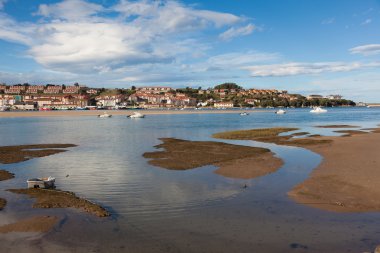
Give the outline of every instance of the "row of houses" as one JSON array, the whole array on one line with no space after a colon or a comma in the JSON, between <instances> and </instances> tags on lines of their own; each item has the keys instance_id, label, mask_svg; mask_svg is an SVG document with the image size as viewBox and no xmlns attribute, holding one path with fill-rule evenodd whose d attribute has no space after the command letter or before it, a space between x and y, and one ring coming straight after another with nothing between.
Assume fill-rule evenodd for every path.
<instances>
[{"instance_id":1,"label":"row of houses","mask_svg":"<svg viewBox=\"0 0 380 253\"><path fill-rule=\"evenodd\" d=\"M319 99L323 99L338 100L342 99L342 96L340 95L330 95L326 96L318 95L309 95L306 97L308 100Z\"/></svg>"},{"instance_id":2,"label":"row of houses","mask_svg":"<svg viewBox=\"0 0 380 253\"><path fill-rule=\"evenodd\" d=\"M48 86L40 85L14 85L10 86L4 85L0 85L0 92L2 92L5 94L21 95L22 94L61 94L59 93L66 94L77 94L81 92L79 91L85 87L82 86L76 86L54 85L46 85Z\"/></svg>"},{"instance_id":3,"label":"row of houses","mask_svg":"<svg viewBox=\"0 0 380 253\"><path fill-rule=\"evenodd\" d=\"M0 96L0 106L10 106L15 109L26 110L33 110L41 108L64 108L68 109L70 108L85 107L89 105L89 98L87 95L75 94L66 95L68 94L36 94L18 95L14 95L4 94Z\"/></svg>"}]
</instances>

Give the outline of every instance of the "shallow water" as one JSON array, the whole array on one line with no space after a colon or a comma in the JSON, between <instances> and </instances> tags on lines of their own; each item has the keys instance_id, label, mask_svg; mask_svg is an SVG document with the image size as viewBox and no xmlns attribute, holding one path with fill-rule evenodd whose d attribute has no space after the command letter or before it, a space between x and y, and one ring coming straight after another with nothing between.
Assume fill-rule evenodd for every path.
<instances>
[{"instance_id":1,"label":"shallow water","mask_svg":"<svg viewBox=\"0 0 380 253\"><path fill-rule=\"evenodd\" d=\"M16 174L16 178L0 183L0 190L25 186L25 180L30 177L51 175L57 178L57 185L60 189L73 191L79 195L107 207L114 214L108 219L99 219L71 210L33 210L32 213L58 214L65 218L61 225L53 232L39 240L37 247L29 247L31 253L41 248L65 251L136 252L360 252L372 250L380 241L380 213L352 214L338 214L319 210L297 204L287 198L286 193L296 184L303 181L321 161L321 156L301 148L286 147L249 141L225 141L234 144L268 147L285 161L284 166L275 173L252 180L231 179L214 174L212 166L185 171L172 171L150 166L142 156L143 153L155 150L154 146L160 143L159 138L170 137L192 140L210 140L213 133L230 130L283 126L294 127L315 134L337 135L332 131L339 130L312 127L319 125L341 124L358 125L365 128L374 127L380 123L380 108L332 108L327 114L313 115L306 109L290 109L286 115L276 115L271 111L251 114L243 117L238 114L161 115L150 115L143 119L130 119L120 116L104 119L92 117L36 118L0 118L0 145L11 145L45 143L70 143L80 145L65 153L1 167ZM8 205L0 214L0 223L28 215L31 201L22 196L0 191L0 196L8 199ZM14 244L6 249L16 252L20 249ZM6 237L0 236L0 241L6 241ZM244 183L250 187L243 188Z\"/></svg>"}]
</instances>

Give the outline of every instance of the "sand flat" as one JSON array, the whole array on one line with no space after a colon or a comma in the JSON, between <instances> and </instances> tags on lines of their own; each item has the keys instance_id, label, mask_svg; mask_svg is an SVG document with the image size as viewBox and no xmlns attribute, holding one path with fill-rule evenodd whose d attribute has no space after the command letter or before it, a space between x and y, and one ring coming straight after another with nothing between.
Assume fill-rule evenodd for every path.
<instances>
[{"instance_id":1,"label":"sand flat","mask_svg":"<svg viewBox=\"0 0 380 253\"><path fill-rule=\"evenodd\" d=\"M323 160L319 167L313 171L308 179L300 184L294 187L288 194L291 198L300 203L327 210L342 212L357 212L380 211L380 187L377 186L380 179L380 133L376 131L372 133L356 135L347 138L335 137L332 142L327 146L308 146L309 149L323 156Z\"/></svg>"},{"instance_id":2,"label":"sand flat","mask_svg":"<svg viewBox=\"0 0 380 253\"><path fill-rule=\"evenodd\" d=\"M268 149L244 146L228 144L219 142L201 141L190 141L171 138L162 138L163 143L155 147L164 149L164 151L150 152L143 155L146 158L151 158L150 164L163 168L174 170L183 170L192 169L208 165L214 165L220 167L214 172L225 177L247 179L262 176L275 171L281 167L283 163L281 159L274 157L274 154Z\"/></svg>"}]
</instances>

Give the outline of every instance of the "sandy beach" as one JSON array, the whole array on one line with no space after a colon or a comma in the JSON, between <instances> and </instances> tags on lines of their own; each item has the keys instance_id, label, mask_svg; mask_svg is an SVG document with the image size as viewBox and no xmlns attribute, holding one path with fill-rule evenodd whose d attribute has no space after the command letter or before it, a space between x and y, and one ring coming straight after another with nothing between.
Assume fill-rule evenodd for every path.
<instances>
[{"instance_id":1,"label":"sandy beach","mask_svg":"<svg viewBox=\"0 0 380 253\"><path fill-rule=\"evenodd\" d=\"M337 137L333 138L333 142L327 145L309 146L307 148L323 156L323 161L311 174L307 180L293 188L288 194L291 198L300 203L327 210L341 212L357 212L380 211L380 189L377 184L380 179L380 132L376 129L373 133L363 134L355 134L349 137Z\"/></svg>"},{"instance_id":2,"label":"sandy beach","mask_svg":"<svg viewBox=\"0 0 380 253\"><path fill-rule=\"evenodd\" d=\"M105 112L112 115L116 115L127 116L132 114L135 112L139 112L146 115L157 115L180 114L224 114L228 113L231 114L235 113L238 114L245 110L244 109L226 110L218 110L214 109L210 110L209 109L201 110L187 109L189 110L176 110L172 109L168 110L167 109L163 110L67 110L45 111L16 111L0 112L0 118L30 117L68 117L91 116L96 116ZM249 113L264 112L264 110L249 110Z\"/></svg>"},{"instance_id":3,"label":"sandy beach","mask_svg":"<svg viewBox=\"0 0 380 253\"><path fill-rule=\"evenodd\" d=\"M380 190L376 184L380 179L380 147L378 144L380 140L380 133L379 129L374 129L370 132L366 132L358 130L341 130L333 131L344 135L337 137L322 137L318 136L295 139L290 137L298 135L278 136L279 133L290 131L295 129L279 128L241 130L214 134L214 138L229 139L252 140L274 143L279 145L296 146L306 148L321 155L323 159L322 163L313 171L308 179L294 187L288 194L293 199L298 203L308 205L322 209L331 211L344 212L357 212L380 211ZM338 126L316 126L324 128L334 128L345 127L350 128L353 126L342 125Z\"/></svg>"}]
</instances>

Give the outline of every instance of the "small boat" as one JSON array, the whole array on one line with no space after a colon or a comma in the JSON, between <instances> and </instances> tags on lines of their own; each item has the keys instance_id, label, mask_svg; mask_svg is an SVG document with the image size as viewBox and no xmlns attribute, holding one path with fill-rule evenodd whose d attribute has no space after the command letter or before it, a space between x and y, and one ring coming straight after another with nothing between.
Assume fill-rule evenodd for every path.
<instances>
[{"instance_id":1,"label":"small boat","mask_svg":"<svg viewBox=\"0 0 380 253\"><path fill-rule=\"evenodd\" d=\"M322 107L315 107L309 112L312 113L325 113L328 111L325 109L320 108Z\"/></svg>"},{"instance_id":2,"label":"small boat","mask_svg":"<svg viewBox=\"0 0 380 253\"><path fill-rule=\"evenodd\" d=\"M40 188L44 189L49 188L54 188L55 178L53 177L49 177L47 178L35 178L29 179L27 180L28 188Z\"/></svg>"},{"instance_id":3,"label":"small boat","mask_svg":"<svg viewBox=\"0 0 380 253\"><path fill-rule=\"evenodd\" d=\"M133 118L144 118L145 116L145 115L138 112L133 112L135 113L126 117Z\"/></svg>"},{"instance_id":4,"label":"small boat","mask_svg":"<svg viewBox=\"0 0 380 253\"><path fill-rule=\"evenodd\" d=\"M240 113L241 116L245 116L250 115L246 112L244 112Z\"/></svg>"},{"instance_id":5,"label":"small boat","mask_svg":"<svg viewBox=\"0 0 380 253\"><path fill-rule=\"evenodd\" d=\"M97 116L100 118L109 118L113 116L111 115L106 112L104 112L104 113Z\"/></svg>"},{"instance_id":6,"label":"small boat","mask_svg":"<svg viewBox=\"0 0 380 253\"><path fill-rule=\"evenodd\" d=\"M277 114L286 114L286 111L281 109L279 110L278 110L274 113Z\"/></svg>"}]
</instances>

